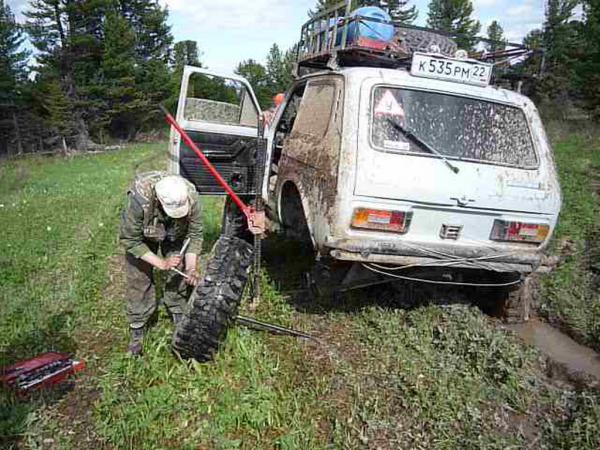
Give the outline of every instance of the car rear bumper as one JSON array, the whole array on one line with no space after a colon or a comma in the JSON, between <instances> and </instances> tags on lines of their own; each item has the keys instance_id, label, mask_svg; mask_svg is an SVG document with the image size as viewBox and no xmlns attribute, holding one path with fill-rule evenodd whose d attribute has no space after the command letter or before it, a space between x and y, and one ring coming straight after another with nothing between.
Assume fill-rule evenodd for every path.
<instances>
[{"instance_id":1,"label":"car rear bumper","mask_svg":"<svg viewBox=\"0 0 600 450\"><path fill-rule=\"evenodd\" d=\"M530 250L526 248L522 250L509 249L503 250L481 247L458 247L450 245L436 244L429 244L425 245L405 242L362 242L351 240L338 240L327 244L331 257L342 261L372 263L389 264L401 266L408 265L431 267L482 269L497 272L543 273L550 270L553 261L539 250Z\"/></svg>"}]
</instances>

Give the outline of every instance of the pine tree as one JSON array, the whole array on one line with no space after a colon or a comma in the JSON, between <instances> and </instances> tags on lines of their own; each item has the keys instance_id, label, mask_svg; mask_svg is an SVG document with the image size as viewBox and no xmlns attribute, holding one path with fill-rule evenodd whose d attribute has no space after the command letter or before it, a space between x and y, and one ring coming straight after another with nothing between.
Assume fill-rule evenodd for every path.
<instances>
[{"instance_id":1,"label":"pine tree","mask_svg":"<svg viewBox=\"0 0 600 450\"><path fill-rule=\"evenodd\" d=\"M171 57L171 46L173 39L168 22L168 10L160 5L159 0L114 0L117 4L117 11L127 22L135 37L134 48L137 68L136 75L136 86L140 94L144 96L148 105L146 113L141 119L143 123L152 126L158 125L162 119L155 106L171 98L173 91L173 84L172 75L169 70L169 64Z\"/></svg>"},{"instance_id":2,"label":"pine tree","mask_svg":"<svg viewBox=\"0 0 600 450\"><path fill-rule=\"evenodd\" d=\"M529 77L539 77L542 63L543 39L543 31L539 29L535 29L528 33L523 40L523 45L536 53L532 55L526 60L523 63L521 69L522 73Z\"/></svg>"},{"instance_id":3,"label":"pine tree","mask_svg":"<svg viewBox=\"0 0 600 450\"><path fill-rule=\"evenodd\" d=\"M409 0L388 0L386 1L376 1L372 2L373 6L378 6L387 11L395 22L413 23L419 15L415 5L408 7Z\"/></svg>"},{"instance_id":4,"label":"pine tree","mask_svg":"<svg viewBox=\"0 0 600 450\"><path fill-rule=\"evenodd\" d=\"M335 7L342 4L343 0L317 0L317 4L313 10L309 11L309 16L313 17L320 13ZM355 9L357 7L361 4L360 0L351 0L351 9ZM345 14L345 8L340 5L339 12L341 15Z\"/></svg>"},{"instance_id":5,"label":"pine tree","mask_svg":"<svg viewBox=\"0 0 600 450\"><path fill-rule=\"evenodd\" d=\"M38 89L37 96L39 104L42 109L46 127L52 131L53 135L57 136L59 140L59 144L63 151L67 150L67 143L74 131L74 125L71 116L73 108L70 100L63 91L60 84L57 79L49 79L40 81L37 88Z\"/></svg>"},{"instance_id":6,"label":"pine tree","mask_svg":"<svg viewBox=\"0 0 600 450\"><path fill-rule=\"evenodd\" d=\"M72 140L75 147L84 150L93 146L89 136L86 113L89 109L87 88L98 71L100 60L101 44L98 40L101 33L99 28L107 0L32 0L25 15L28 19L27 27L33 46L37 49L36 58L40 64L38 71L45 73L49 77L57 79L64 94L69 100L69 104L73 109L70 116L75 131Z\"/></svg>"},{"instance_id":7,"label":"pine tree","mask_svg":"<svg viewBox=\"0 0 600 450\"><path fill-rule=\"evenodd\" d=\"M197 67L202 67L197 41L186 40L175 43L173 50L172 71L170 85L171 83L171 93L169 99L164 102L165 106L171 111L175 112L177 109L183 72L185 65L191 65ZM192 78L192 82L194 82L195 78Z\"/></svg>"},{"instance_id":8,"label":"pine tree","mask_svg":"<svg viewBox=\"0 0 600 450\"><path fill-rule=\"evenodd\" d=\"M543 47L543 31L539 29L534 29L527 34L523 40L523 45L532 50L541 50Z\"/></svg>"},{"instance_id":9,"label":"pine tree","mask_svg":"<svg viewBox=\"0 0 600 450\"><path fill-rule=\"evenodd\" d=\"M24 36L21 28L16 22L10 7L0 0L0 150L9 153L14 144L17 153L22 153L23 149L21 129L18 112L22 105L22 88L27 81L27 73L26 66L29 52L23 50Z\"/></svg>"},{"instance_id":10,"label":"pine tree","mask_svg":"<svg viewBox=\"0 0 600 450\"><path fill-rule=\"evenodd\" d=\"M178 42L174 45L173 54L173 65L175 69L182 68L186 65L192 65L197 67L201 67L199 56L197 41L186 40Z\"/></svg>"},{"instance_id":11,"label":"pine tree","mask_svg":"<svg viewBox=\"0 0 600 450\"><path fill-rule=\"evenodd\" d=\"M577 96L575 85L576 76L575 71L576 64L579 59L584 57L582 50L584 43L581 39L581 23L572 20L574 11L580 0L549 0L547 7L543 33L543 41L546 52L546 59L545 70L540 91L542 101L546 103L549 111L555 109L551 104L561 104L560 110L567 108Z\"/></svg>"},{"instance_id":12,"label":"pine tree","mask_svg":"<svg viewBox=\"0 0 600 450\"><path fill-rule=\"evenodd\" d=\"M128 22L136 37L135 48L137 56L144 61L155 59L163 60L167 64L170 54L170 49L173 39L170 28L167 22L168 16L168 9L161 7L159 0L115 0L118 5L118 9L122 15Z\"/></svg>"},{"instance_id":13,"label":"pine tree","mask_svg":"<svg viewBox=\"0 0 600 450\"><path fill-rule=\"evenodd\" d=\"M277 44L273 44L267 57L266 69L270 93L274 95L280 92L285 92L291 84L293 80L292 71L293 61L291 57L291 51L284 53L282 52Z\"/></svg>"},{"instance_id":14,"label":"pine tree","mask_svg":"<svg viewBox=\"0 0 600 450\"><path fill-rule=\"evenodd\" d=\"M481 23L471 17L474 11L471 0L432 0L429 5L428 19L427 23L430 27L458 35L455 39L459 47L468 50L472 49L476 42L476 37L481 28Z\"/></svg>"},{"instance_id":15,"label":"pine tree","mask_svg":"<svg viewBox=\"0 0 600 450\"><path fill-rule=\"evenodd\" d=\"M129 139L133 138L140 126L141 117L149 107L148 100L138 88L136 81L137 73L135 46L136 39L133 31L125 18L115 12L107 14L104 30L105 35L103 57L101 70L104 89L104 98L108 104L107 118L112 134Z\"/></svg>"},{"instance_id":16,"label":"pine tree","mask_svg":"<svg viewBox=\"0 0 600 450\"><path fill-rule=\"evenodd\" d=\"M488 43L487 46L488 51L493 53L495 52L504 50L506 48L504 35L504 31L502 27L498 22L499 21L494 20L489 26L487 30L487 36L492 42Z\"/></svg>"},{"instance_id":17,"label":"pine tree","mask_svg":"<svg viewBox=\"0 0 600 450\"><path fill-rule=\"evenodd\" d=\"M16 22L13 14L9 6L4 4L4 0L0 0L0 97L3 101L8 96L16 94L18 85L23 84L27 78L27 62L30 52L23 49L25 38L22 28Z\"/></svg>"},{"instance_id":18,"label":"pine tree","mask_svg":"<svg viewBox=\"0 0 600 450\"><path fill-rule=\"evenodd\" d=\"M527 58L511 66L511 72L521 75L521 92L533 99L537 104L540 100L540 70L542 69L543 57L543 33L541 29L536 29L529 32L523 40L522 44L529 49L533 51Z\"/></svg>"},{"instance_id":19,"label":"pine tree","mask_svg":"<svg viewBox=\"0 0 600 450\"><path fill-rule=\"evenodd\" d=\"M600 119L600 10L600 0L585 0L583 6L585 20L582 28L583 46L585 57L579 59L576 63L576 67L577 83L583 94L586 106L591 112L595 119Z\"/></svg>"},{"instance_id":20,"label":"pine tree","mask_svg":"<svg viewBox=\"0 0 600 450\"><path fill-rule=\"evenodd\" d=\"M351 10L359 7L366 6L376 6L381 8L388 12L394 21L405 23L412 23L418 17L418 12L415 5L409 7L410 0L351 0ZM312 16L318 13L338 5L341 0L318 0L314 10L309 13ZM341 12L346 13L343 10Z\"/></svg>"},{"instance_id":21,"label":"pine tree","mask_svg":"<svg viewBox=\"0 0 600 450\"><path fill-rule=\"evenodd\" d=\"M264 66L252 59L249 59L238 64L235 73L245 78L251 85L255 93L260 106L262 109L266 109L272 104L272 93L269 87L269 79L266 68Z\"/></svg>"},{"instance_id":22,"label":"pine tree","mask_svg":"<svg viewBox=\"0 0 600 450\"><path fill-rule=\"evenodd\" d=\"M572 44L574 36L573 24L570 22L573 16L574 10L580 2L579 0L549 0L547 5L546 18L544 25L544 43L549 61L553 64L558 64L566 58L568 58L568 49Z\"/></svg>"}]
</instances>

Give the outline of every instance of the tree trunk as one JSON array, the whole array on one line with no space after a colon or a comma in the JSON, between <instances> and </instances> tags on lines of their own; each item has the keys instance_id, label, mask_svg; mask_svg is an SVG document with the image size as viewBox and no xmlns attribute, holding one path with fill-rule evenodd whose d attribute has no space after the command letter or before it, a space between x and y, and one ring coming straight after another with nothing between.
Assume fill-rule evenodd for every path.
<instances>
[{"instance_id":1,"label":"tree trunk","mask_svg":"<svg viewBox=\"0 0 600 450\"><path fill-rule=\"evenodd\" d=\"M77 150L86 151L94 148L97 145L90 139L88 127L84 119L81 111L75 106L73 109L73 122L75 134L75 140L74 145ZM78 99L74 82L68 67L65 67L65 72L63 76L63 83L67 97L71 100L72 104L76 104Z\"/></svg>"},{"instance_id":2,"label":"tree trunk","mask_svg":"<svg viewBox=\"0 0 600 450\"><path fill-rule=\"evenodd\" d=\"M75 129L76 133L75 140L75 145L76 149L82 151L86 151L95 145L90 139L88 130L87 125L82 117L80 112L75 112Z\"/></svg>"},{"instance_id":3,"label":"tree trunk","mask_svg":"<svg viewBox=\"0 0 600 450\"><path fill-rule=\"evenodd\" d=\"M17 116L14 110L13 109L12 115L16 141L17 151L17 155L22 155L23 151L21 137L20 129L18 121Z\"/></svg>"},{"instance_id":4,"label":"tree trunk","mask_svg":"<svg viewBox=\"0 0 600 450\"><path fill-rule=\"evenodd\" d=\"M131 122L130 122L128 126L127 138L127 142L130 142L134 140L137 135L137 126Z\"/></svg>"}]
</instances>

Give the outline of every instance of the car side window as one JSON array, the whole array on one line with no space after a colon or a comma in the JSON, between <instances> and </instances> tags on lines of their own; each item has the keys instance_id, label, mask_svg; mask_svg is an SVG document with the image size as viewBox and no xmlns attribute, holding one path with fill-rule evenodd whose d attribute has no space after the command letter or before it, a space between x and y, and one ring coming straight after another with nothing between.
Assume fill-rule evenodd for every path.
<instances>
[{"instance_id":1,"label":"car side window","mask_svg":"<svg viewBox=\"0 0 600 450\"><path fill-rule=\"evenodd\" d=\"M293 129L292 134L308 135L317 139L322 139L327 133L330 124L335 102L336 86L332 83L325 81L316 81L309 84L305 90Z\"/></svg>"},{"instance_id":2,"label":"car side window","mask_svg":"<svg viewBox=\"0 0 600 450\"><path fill-rule=\"evenodd\" d=\"M249 127L258 127L258 112L246 87L241 82L231 79L218 77L200 73L193 73L189 79L185 102L184 114L185 120L226 125L235 125Z\"/></svg>"}]
</instances>

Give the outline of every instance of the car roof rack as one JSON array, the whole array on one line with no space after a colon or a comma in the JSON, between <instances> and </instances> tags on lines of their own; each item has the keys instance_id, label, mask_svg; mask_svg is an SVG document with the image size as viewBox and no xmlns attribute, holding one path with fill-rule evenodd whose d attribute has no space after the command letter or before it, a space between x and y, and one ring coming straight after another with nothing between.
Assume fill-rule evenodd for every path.
<instances>
[{"instance_id":1,"label":"car roof rack","mask_svg":"<svg viewBox=\"0 0 600 450\"><path fill-rule=\"evenodd\" d=\"M452 58L457 49L455 41L463 35L393 21L389 22L377 18L363 16L353 13L353 1L343 0L322 12L312 14L310 19L302 27L300 40L297 49L297 69L298 75L325 70L336 70L340 68L357 66L391 68L411 68L413 51L442 53L444 56ZM476 45L482 49L469 52L467 58L494 65L494 82L498 84L507 80L512 83L516 80L532 78L514 69L535 55L541 55L538 73L542 73L544 65L544 51L532 49L522 44L476 37ZM442 49L428 48L414 50L406 36L410 34L435 35L455 44ZM394 26L394 36L391 40L373 39L373 33L377 34L377 26L382 24ZM502 50L490 52L482 48L485 44L494 45ZM369 31L369 36L365 36L364 30Z\"/></svg>"}]
</instances>

